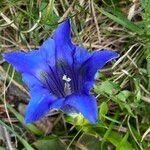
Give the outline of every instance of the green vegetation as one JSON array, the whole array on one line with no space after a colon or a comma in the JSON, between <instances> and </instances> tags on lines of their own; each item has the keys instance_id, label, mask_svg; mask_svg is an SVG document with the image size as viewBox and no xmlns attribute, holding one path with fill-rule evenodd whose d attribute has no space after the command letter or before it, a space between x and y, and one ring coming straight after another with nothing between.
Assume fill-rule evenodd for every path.
<instances>
[{"instance_id":1,"label":"green vegetation","mask_svg":"<svg viewBox=\"0 0 150 150\"><path fill-rule=\"evenodd\" d=\"M120 58L107 65L104 69L97 73L97 81L91 92L96 96L99 108L99 121L97 125L92 125L81 116L68 116L56 111L51 112L47 117L32 125L25 125L23 119L25 108L29 99L29 95L28 90L21 80L20 74L16 73L15 70L0 57L0 149L25 149L30 150L34 149L45 150L60 150L64 149L71 150L75 149L84 150L105 150L109 149L126 150L150 150L150 0L101 0L103 1L95 0L56 0L58 1L50 0L0 0L0 54L10 51L20 50L26 52L37 48L44 40L50 36L60 22L61 22L67 17L71 17L73 24L73 39L75 43L79 43L83 46L92 51L99 49L112 49L120 52Z\"/></svg>"}]
</instances>

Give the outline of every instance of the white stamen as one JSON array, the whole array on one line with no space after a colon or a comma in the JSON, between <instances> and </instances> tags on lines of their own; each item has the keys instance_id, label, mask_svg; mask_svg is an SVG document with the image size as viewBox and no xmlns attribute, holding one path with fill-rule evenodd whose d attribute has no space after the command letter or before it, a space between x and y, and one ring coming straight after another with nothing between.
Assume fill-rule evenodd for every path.
<instances>
[{"instance_id":1,"label":"white stamen","mask_svg":"<svg viewBox=\"0 0 150 150\"><path fill-rule=\"evenodd\" d=\"M68 75L63 75L63 78L62 79L67 82L70 82L72 80L68 77L66 76Z\"/></svg>"},{"instance_id":2,"label":"white stamen","mask_svg":"<svg viewBox=\"0 0 150 150\"><path fill-rule=\"evenodd\" d=\"M64 91L66 95L70 95L71 93L71 88L69 82L72 80L70 78L65 75L64 74L62 80L66 81L65 82L64 87Z\"/></svg>"}]
</instances>

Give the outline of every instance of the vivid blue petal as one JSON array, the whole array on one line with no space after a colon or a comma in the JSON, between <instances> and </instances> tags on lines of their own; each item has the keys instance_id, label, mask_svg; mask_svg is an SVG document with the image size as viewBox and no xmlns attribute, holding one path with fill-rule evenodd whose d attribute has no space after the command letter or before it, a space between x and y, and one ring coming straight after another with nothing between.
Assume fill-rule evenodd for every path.
<instances>
[{"instance_id":1,"label":"vivid blue petal","mask_svg":"<svg viewBox=\"0 0 150 150\"><path fill-rule=\"evenodd\" d=\"M93 85L95 81L95 76L96 72L102 68L105 64L113 59L117 58L119 56L118 53L117 53L113 51L104 50L102 51L97 51L93 53L92 57L91 57L84 63L82 65L80 69L80 73L83 77L83 79L81 83L82 85L83 83L83 88L85 92L85 93L89 93L89 91Z\"/></svg>"},{"instance_id":2,"label":"vivid blue petal","mask_svg":"<svg viewBox=\"0 0 150 150\"><path fill-rule=\"evenodd\" d=\"M72 78L74 73L73 69L72 68L73 62L74 64L73 56L75 52L75 48L76 48L74 44L72 43L71 38L71 28L70 19L66 19L63 23L60 24L56 30L53 35L53 38L55 42L55 57L56 61L55 72L57 75L60 85L64 87L64 81L63 83L62 78L65 74L66 75ZM74 84L73 86L74 79L72 79L71 82L72 89L74 89Z\"/></svg>"},{"instance_id":3,"label":"vivid blue petal","mask_svg":"<svg viewBox=\"0 0 150 150\"><path fill-rule=\"evenodd\" d=\"M26 110L25 121L27 123L31 123L38 120L49 112L50 110L56 108L54 109L59 109L61 107L63 100L61 99L55 99L57 98L53 96L48 90L41 87L35 87L35 88L31 90L31 99L28 105Z\"/></svg>"},{"instance_id":4,"label":"vivid blue petal","mask_svg":"<svg viewBox=\"0 0 150 150\"><path fill-rule=\"evenodd\" d=\"M58 65L58 75L62 80L62 77L64 74L71 78L71 79L70 83L72 91L77 92L81 89L79 86L80 85L80 81L81 81L83 77L81 77L78 73L79 68L81 67L82 63L88 60L88 59L93 55L86 50L86 49L76 46L76 47L73 54L70 56L69 56L72 60L72 64L70 63L71 64L63 63L63 62Z\"/></svg>"},{"instance_id":5,"label":"vivid blue petal","mask_svg":"<svg viewBox=\"0 0 150 150\"><path fill-rule=\"evenodd\" d=\"M37 87L38 86L42 86L42 83L39 79L32 75L27 73L22 73L22 78L23 80L29 88Z\"/></svg>"},{"instance_id":6,"label":"vivid blue petal","mask_svg":"<svg viewBox=\"0 0 150 150\"><path fill-rule=\"evenodd\" d=\"M82 94L73 94L67 97L66 98L62 108L61 107L62 111L64 106L67 113L69 113L67 112L71 113L71 110L66 110L66 105L69 108L68 106L72 106L73 112L74 114L74 111L77 111L81 113L85 118L91 122L91 123L96 124L98 117L98 110L95 97L90 95Z\"/></svg>"},{"instance_id":7,"label":"vivid blue petal","mask_svg":"<svg viewBox=\"0 0 150 150\"><path fill-rule=\"evenodd\" d=\"M62 47L60 46L64 47L62 46L67 45L72 46L71 35L71 26L70 19L67 19L59 25L55 31L53 35L53 36L54 41L55 39L56 45Z\"/></svg>"},{"instance_id":8,"label":"vivid blue petal","mask_svg":"<svg viewBox=\"0 0 150 150\"><path fill-rule=\"evenodd\" d=\"M87 75L90 79L90 77L93 78L93 77L98 70L102 68L105 64L113 59L117 58L119 56L118 53L114 52L115 51L104 50L102 51L98 51L94 52L92 57L87 61L83 67L87 67Z\"/></svg>"},{"instance_id":9,"label":"vivid blue petal","mask_svg":"<svg viewBox=\"0 0 150 150\"><path fill-rule=\"evenodd\" d=\"M6 61L14 66L16 70L22 73L26 73L33 74L36 76L41 70L46 70L47 65L46 64L39 51L34 50L34 51L26 53L22 52L11 52L3 54L4 58Z\"/></svg>"},{"instance_id":10,"label":"vivid blue petal","mask_svg":"<svg viewBox=\"0 0 150 150\"><path fill-rule=\"evenodd\" d=\"M88 50L84 48L76 46L75 52L73 57L74 61L74 65L77 69L78 68L89 59L92 55L92 53L88 52Z\"/></svg>"},{"instance_id":11,"label":"vivid blue petal","mask_svg":"<svg viewBox=\"0 0 150 150\"><path fill-rule=\"evenodd\" d=\"M73 62L72 57L75 49L75 45L72 43L71 38L71 28L70 19L66 19L63 23L60 24L54 33L53 38L55 42L56 48L56 59L59 61L66 62L68 64L72 64Z\"/></svg>"},{"instance_id":12,"label":"vivid blue petal","mask_svg":"<svg viewBox=\"0 0 150 150\"><path fill-rule=\"evenodd\" d=\"M52 66L56 65L55 64L55 44L53 39L49 38L42 44L42 46L38 49L40 50L34 50L30 52L24 53L26 52L10 52L3 54L5 60L11 64L16 68L16 70L22 73L26 72L27 73L35 74L40 70L38 69L45 71L43 70L47 70L47 65L50 64Z\"/></svg>"},{"instance_id":13,"label":"vivid blue petal","mask_svg":"<svg viewBox=\"0 0 150 150\"><path fill-rule=\"evenodd\" d=\"M49 38L42 44L43 45L39 48L40 54L41 52L41 55L46 62L48 64L53 67L55 64L55 52L56 54L55 49L55 41L53 39Z\"/></svg>"},{"instance_id":14,"label":"vivid blue petal","mask_svg":"<svg viewBox=\"0 0 150 150\"><path fill-rule=\"evenodd\" d=\"M71 67L72 69L71 73L72 72L71 78L72 76L72 82L74 82L74 84L73 84L74 86L72 86L75 92L81 91L82 87L83 87L82 80L83 80L83 76L85 76L84 69L80 70L82 69L80 69L83 64L87 61L89 60L89 59L92 55L93 54L89 52L84 48L83 48L76 46L75 52L73 56L73 63Z\"/></svg>"}]
</instances>

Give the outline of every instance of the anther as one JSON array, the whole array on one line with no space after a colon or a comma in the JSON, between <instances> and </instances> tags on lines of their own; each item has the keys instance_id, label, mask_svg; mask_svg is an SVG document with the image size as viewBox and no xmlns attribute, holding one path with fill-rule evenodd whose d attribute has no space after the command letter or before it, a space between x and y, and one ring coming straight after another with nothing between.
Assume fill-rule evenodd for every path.
<instances>
[{"instance_id":1,"label":"anther","mask_svg":"<svg viewBox=\"0 0 150 150\"><path fill-rule=\"evenodd\" d=\"M72 80L70 78L65 75L64 75L62 79L63 80L65 81L64 87L64 91L66 95L70 95L71 93L71 88L69 82Z\"/></svg>"},{"instance_id":2,"label":"anther","mask_svg":"<svg viewBox=\"0 0 150 150\"><path fill-rule=\"evenodd\" d=\"M68 77L66 76L68 75L63 75L63 78L62 79L67 82L70 82L72 80Z\"/></svg>"}]
</instances>

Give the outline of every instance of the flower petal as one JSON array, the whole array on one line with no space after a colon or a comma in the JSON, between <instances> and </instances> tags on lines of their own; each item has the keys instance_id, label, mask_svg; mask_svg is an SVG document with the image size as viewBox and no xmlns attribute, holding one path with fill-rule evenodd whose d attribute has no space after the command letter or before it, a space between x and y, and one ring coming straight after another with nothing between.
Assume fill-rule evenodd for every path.
<instances>
[{"instance_id":1,"label":"flower petal","mask_svg":"<svg viewBox=\"0 0 150 150\"><path fill-rule=\"evenodd\" d=\"M26 73L33 74L35 75L39 73L40 70L46 70L46 65L44 60L41 56L40 52L35 50L34 51L26 53L22 52L11 52L3 54L4 58L6 61L14 66L16 70L22 73Z\"/></svg>"},{"instance_id":2,"label":"flower petal","mask_svg":"<svg viewBox=\"0 0 150 150\"><path fill-rule=\"evenodd\" d=\"M16 70L22 73L36 73L39 69L40 67L40 70L44 71L48 69L47 65L50 64L52 66L56 65L55 64L55 44L53 39L49 38L42 44L42 46L38 49L40 50L34 50L30 52L12 52L4 53L3 55L5 60L11 64L16 68Z\"/></svg>"},{"instance_id":3,"label":"flower petal","mask_svg":"<svg viewBox=\"0 0 150 150\"><path fill-rule=\"evenodd\" d=\"M46 62L47 63L52 66L56 65L55 64L55 43L53 39L49 38L41 45L41 47L39 49L43 58Z\"/></svg>"},{"instance_id":4,"label":"flower petal","mask_svg":"<svg viewBox=\"0 0 150 150\"><path fill-rule=\"evenodd\" d=\"M56 58L57 56L56 60L61 61L63 61L69 64L72 64L73 61L72 56L74 52L75 48L75 45L72 43L71 38L71 26L70 19L66 19L63 23L60 24L54 33L53 38L55 42L56 48Z\"/></svg>"},{"instance_id":5,"label":"flower petal","mask_svg":"<svg viewBox=\"0 0 150 150\"><path fill-rule=\"evenodd\" d=\"M22 75L22 79L26 84L29 88L32 88L36 86L42 86L42 83L39 79L32 75L27 73L23 73Z\"/></svg>"},{"instance_id":6,"label":"flower petal","mask_svg":"<svg viewBox=\"0 0 150 150\"><path fill-rule=\"evenodd\" d=\"M95 75L98 70L102 68L105 64L113 59L117 58L119 56L116 52L112 51L105 50L101 51L98 51L93 53L92 57L91 57L85 62L83 64L80 69L80 73L83 77L83 81L80 83L83 84L83 88L85 91L85 93L89 93L89 91L93 85L95 81Z\"/></svg>"},{"instance_id":7,"label":"flower petal","mask_svg":"<svg viewBox=\"0 0 150 150\"><path fill-rule=\"evenodd\" d=\"M65 102L64 103L62 108L61 106L62 111L64 106L66 110L66 105L69 109L68 105L73 107L74 108L73 111L75 110L76 111L80 112L85 118L91 122L91 123L96 124L98 117L98 111L95 97L91 95L81 94L73 94L67 97L66 98ZM72 110L67 110L64 112L68 112L71 113L71 111ZM73 113L75 112L72 112Z\"/></svg>"},{"instance_id":8,"label":"flower petal","mask_svg":"<svg viewBox=\"0 0 150 150\"><path fill-rule=\"evenodd\" d=\"M117 53L113 51L104 50L102 51L98 51L93 53L93 55L88 61L85 65L84 67L86 67L90 70L88 70L88 75L92 77L94 76L97 71L97 70L102 68L105 64L113 59L117 58L119 56L118 53Z\"/></svg>"},{"instance_id":9,"label":"flower petal","mask_svg":"<svg viewBox=\"0 0 150 150\"><path fill-rule=\"evenodd\" d=\"M31 123L38 120L51 110L51 109L56 108L54 109L59 109L61 106L63 101L64 100L60 99L59 100L54 97L49 91L41 87L37 87L31 90L31 99L27 107L26 112L25 119L25 123Z\"/></svg>"},{"instance_id":10,"label":"flower petal","mask_svg":"<svg viewBox=\"0 0 150 150\"><path fill-rule=\"evenodd\" d=\"M77 68L81 66L82 64L83 63L87 61L92 55L92 53L90 53L87 49L80 47L76 46L76 49L74 55L74 59L75 67Z\"/></svg>"},{"instance_id":11,"label":"flower petal","mask_svg":"<svg viewBox=\"0 0 150 150\"><path fill-rule=\"evenodd\" d=\"M70 68L71 72L72 73L68 74L71 78L72 79L71 82L71 86L73 90L73 91L77 92L81 90L81 87L83 87L81 84L83 78L82 73L79 73L79 70L82 64L88 60L88 59L93 55L84 48L82 48L78 46L77 45L73 56L73 62Z\"/></svg>"},{"instance_id":12,"label":"flower petal","mask_svg":"<svg viewBox=\"0 0 150 150\"><path fill-rule=\"evenodd\" d=\"M70 19L67 19L59 25L55 31L53 35L53 39L54 39L58 47L59 46L63 46L67 44L68 45L69 43L70 47L72 45L71 38L71 26Z\"/></svg>"}]
</instances>

